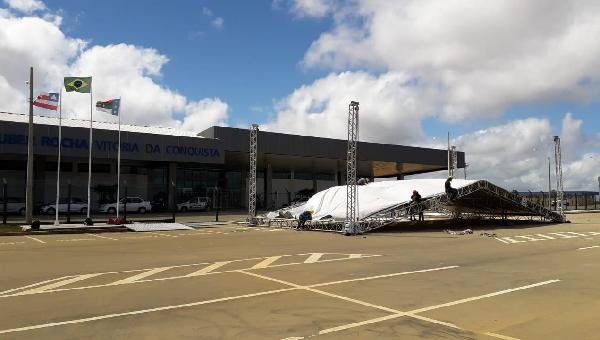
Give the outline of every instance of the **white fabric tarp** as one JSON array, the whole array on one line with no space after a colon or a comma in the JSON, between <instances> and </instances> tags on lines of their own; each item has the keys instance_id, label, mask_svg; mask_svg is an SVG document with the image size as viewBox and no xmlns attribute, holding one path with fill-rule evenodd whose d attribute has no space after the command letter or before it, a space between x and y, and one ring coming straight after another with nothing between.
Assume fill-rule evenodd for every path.
<instances>
[{"instance_id":1,"label":"white fabric tarp","mask_svg":"<svg viewBox=\"0 0 600 340\"><path fill-rule=\"evenodd\" d=\"M358 207L359 219L378 211L403 203L410 201L413 190L417 190L423 199L427 197L434 196L445 192L445 179L415 179L411 180L384 181L371 183L357 187L358 195ZM319 219L329 215L335 219L344 219L346 215L346 186L336 186L317 193L310 198L306 203L300 206L288 210L296 219L303 211L312 211L312 215L313 219ZM453 188L459 188L476 182L476 180L465 180L455 179L451 182ZM276 212L271 212L266 217L273 218L278 217Z\"/></svg>"}]
</instances>

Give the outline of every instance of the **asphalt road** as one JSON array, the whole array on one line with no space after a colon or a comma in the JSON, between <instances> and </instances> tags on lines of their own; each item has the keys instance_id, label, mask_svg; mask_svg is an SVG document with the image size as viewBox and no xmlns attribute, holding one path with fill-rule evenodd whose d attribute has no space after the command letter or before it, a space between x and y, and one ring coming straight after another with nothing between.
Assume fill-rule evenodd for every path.
<instances>
[{"instance_id":1,"label":"asphalt road","mask_svg":"<svg viewBox=\"0 0 600 340\"><path fill-rule=\"evenodd\" d=\"M230 226L158 233L116 233L1 237L0 242L0 339L222 339L300 339L315 336L322 338L461 339L600 339L600 214L569 215L571 224L524 226L486 230L497 237L482 236L479 229L471 235L451 235L440 231L422 232L389 231L351 237L328 233ZM460 230L470 226L464 221L453 229Z\"/></svg>"}]
</instances>

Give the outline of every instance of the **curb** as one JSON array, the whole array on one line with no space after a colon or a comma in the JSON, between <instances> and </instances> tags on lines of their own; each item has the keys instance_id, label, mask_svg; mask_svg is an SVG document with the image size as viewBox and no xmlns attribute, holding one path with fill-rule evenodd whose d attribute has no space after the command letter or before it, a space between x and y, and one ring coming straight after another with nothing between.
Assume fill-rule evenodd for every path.
<instances>
[{"instance_id":1,"label":"curb","mask_svg":"<svg viewBox=\"0 0 600 340\"><path fill-rule=\"evenodd\" d=\"M87 228L58 229L43 230L31 231L32 230L24 231L4 232L0 232L0 237L5 236L15 236L38 235L66 234L73 234L96 233L124 232L128 232L129 230L123 226L116 226L112 227L93 228L95 227Z\"/></svg>"}]
</instances>

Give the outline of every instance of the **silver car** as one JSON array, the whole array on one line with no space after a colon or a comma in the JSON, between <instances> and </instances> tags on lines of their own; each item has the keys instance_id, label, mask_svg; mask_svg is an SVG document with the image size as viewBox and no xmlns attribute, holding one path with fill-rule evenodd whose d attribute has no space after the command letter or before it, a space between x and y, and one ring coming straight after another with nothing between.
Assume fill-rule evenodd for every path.
<instances>
[{"instance_id":1,"label":"silver car","mask_svg":"<svg viewBox=\"0 0 600 340\"><path fill-rule=\"evenodd\" d=\"M145 200L140 197L129 197L125 198L121 198L119 202L119 212L124 212L124 204L127 200L127 212L132 212L145 213L151 211L151 203ZM116 202L114 203L104 204L100 206L100 211L111 214L116 214Z\"/></svg>"},{"instance_id":2,"label":"silver car","mask_svg":"<svg viewBox=\"0 0 600 340\"><path fill-rule=\"evenodd\" d=\"M71 198L70 205L67 198L60 198L58 206L59 213L65 213L69 209L70 212L78 212L82 214L87 213L87 202L79 198ZM56 212L56 202L51 202L41 207L41 212L45 214L54 215Z\"/></svg>"}]
</instances>

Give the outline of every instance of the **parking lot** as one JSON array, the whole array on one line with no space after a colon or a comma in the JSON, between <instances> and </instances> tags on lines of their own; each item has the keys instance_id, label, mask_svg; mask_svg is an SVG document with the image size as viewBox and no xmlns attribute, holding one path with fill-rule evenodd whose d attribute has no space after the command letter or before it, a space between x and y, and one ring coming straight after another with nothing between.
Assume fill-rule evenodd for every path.
<instances>
[{"instance_id":1,"label":"parking lot","mask_svg":"<svg viewBox=\"0 0 600 340\"><path fill-rule=\"evenodd\" d=\"M521 226L491 226L486 232L497 235L483 236L480 229L469 235L453 235L440 231L412 231L390 230L349 238L337 234L227 225L190 231L10 236L0 238L0 338L17 339L143 338L148 339L186 338L299 339L314 337L328 338L527 339L597 339L600 329L597 324L600 300L600 214L569 215L570 224ZM463 221L452 229L461 230L470 226Z\"/></svg>"}]
</instances>

